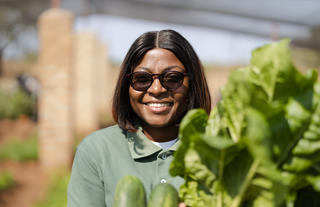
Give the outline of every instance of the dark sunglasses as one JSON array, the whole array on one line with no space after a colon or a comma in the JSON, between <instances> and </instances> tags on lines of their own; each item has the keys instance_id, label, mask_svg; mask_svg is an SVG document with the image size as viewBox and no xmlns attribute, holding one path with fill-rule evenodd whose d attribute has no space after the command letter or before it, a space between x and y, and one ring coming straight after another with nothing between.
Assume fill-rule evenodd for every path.
<instances>
[{"instance_id":1,"label":"dark sunglasses","mask_svg":"<svg viewBox=\"0 0 320 207\"><path fill-rule=\"evenodd\" d=\"M126 75L129 79L130 84L135 90L140 91L147 91L148 89L152 84L154 80L154 79L158 78L162 86L166 89L170 91L174 90L180 87L183 83L184 77L187 76L187 73L184 73L176 71L166 71L160 74L153 74L146 72L138 71L140 72L134 72Z\"/></svg>"}]
</instances>

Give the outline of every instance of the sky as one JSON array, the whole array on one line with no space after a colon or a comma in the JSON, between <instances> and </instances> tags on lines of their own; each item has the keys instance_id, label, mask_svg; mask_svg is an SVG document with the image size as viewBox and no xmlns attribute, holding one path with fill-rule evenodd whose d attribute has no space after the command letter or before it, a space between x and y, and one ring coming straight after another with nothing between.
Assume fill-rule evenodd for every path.
<instances>
[{"instance_id":1,"label":"sky","mask_svg":"<svg viewBox=\"0 0 320 207\"><path fill-rule=\"evenodd\" d=\"M199 27L173 24L151 21L104 15L91 15L93 16L81 17L76 18L74 24L74 30L78 32L90 32L94 33L107 45L108 51L108 58L117 63L121 63L134 40L144 32L165 29L171 29L175 30L184 36L192 45L203 63L225 64L246 64L249 60L253 49L271 41L269 38L260 37L233 33L225 31ZM21 36L20 41L23 42L28 51L37 51L39 46L37 35L37 31L32 30L27 32ZM9 46L5 53L5 57L9 58L23 55L24 50L23 50L16 44Z\"/></svg>"},{"instance_id":2,"label":"sky","mask_svg":"<svg viewBox=\"0 0 320 207\"><path fill-rule=\"evenodd\" d=\"M271 41L271 39L232 33L224 31L198 27L172 24L151 21L132 19L123 17L119 17L104 15L95 15L88 17L78 18L75 23L75 31L81 31L94 32L99 38L107 44L110 59L121 62L134 40L144 32L165 29L171 29L175 30L184 36L192 45L202 61L211 63L212 62L219 64L248 63L251 53L253 49Z\"/></svg>"}]
</instances>

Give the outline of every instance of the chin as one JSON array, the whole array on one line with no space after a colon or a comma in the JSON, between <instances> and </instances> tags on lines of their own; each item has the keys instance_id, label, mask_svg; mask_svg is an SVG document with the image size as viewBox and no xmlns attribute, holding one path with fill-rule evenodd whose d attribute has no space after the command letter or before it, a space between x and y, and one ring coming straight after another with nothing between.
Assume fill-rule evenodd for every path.
<instances>
[{"instance_id":1,"label":"chin","mask_svg":"<svg viewBox=\"0 0 320 207\"><path fill-rule=\"evenodd\" d=\"M154 120L150 121L152 120L148 120L144 122L146 123L144 124L146 124L152 127L157 128L162 128L174 126L177 125L174 122L170 121L163 120L165 121Z\"/></svg>"},{"instance_id":2,"label":"chin","mask_svg":"<svg viewBox=\"0 0 320 207\"><path fill-rule=\"evenodd\" d=\"M171 125L167 123L146 123L150 126L156 128L163 128Z\"/></svg>"}]
</instances>

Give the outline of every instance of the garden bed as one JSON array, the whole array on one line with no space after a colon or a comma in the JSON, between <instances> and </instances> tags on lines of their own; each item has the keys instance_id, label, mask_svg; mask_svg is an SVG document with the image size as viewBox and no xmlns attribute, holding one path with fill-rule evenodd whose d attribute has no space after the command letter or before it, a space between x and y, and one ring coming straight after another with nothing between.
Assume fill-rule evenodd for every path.
<instances>
[{"instance_id":1,"label":"garden bed","mask_svg":"<svg viewBox=\"0 0 320 207\"><path fill-rule=\"evenodd\" d=\"M34 203L40 200L45 196L46 188L48 181L47 176L42 171L38 161L34 160L21 162L22 161L2 160L0 163L0 172L7 172L11 174L15 183L9 188L0 192L0 206L5 207L32 207ZM36 123L25 117L21 117L16 120L0 120L0 147L5 145L13 139L17 140L26 141L36 132Z\"/></svg>"}]
</instances>

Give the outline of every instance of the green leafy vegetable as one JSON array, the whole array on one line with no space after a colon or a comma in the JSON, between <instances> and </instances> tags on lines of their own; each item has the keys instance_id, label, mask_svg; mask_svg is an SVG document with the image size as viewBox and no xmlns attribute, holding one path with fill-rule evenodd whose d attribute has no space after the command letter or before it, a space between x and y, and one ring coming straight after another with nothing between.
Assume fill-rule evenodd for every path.
<instances>
[{"instance_id":1,"label":"green leafy vegetable","mask_svg":"<svg viewBox=\"0 0 320 207\"><path fill-rule=\"evenodd\" d=\"M197 207L236 207L240 206L261 207L305 206L306 199L313 206L317 206L320 202L320 85L317 81L318 74L314 69L303 75L297 70L292 62L289 49L289 40L284 40L276 43L266 45L253 51L250 65L235 71L231 74L227 83L222 90L222 99L212 111L209 118L202 109L191 110L183 119L180 128L180 136L182 143L176 153L169 172L174 176L182 176L186 182L181 186L179 194L181 198L188 206Z\"/></svg>"}]
</instances>

